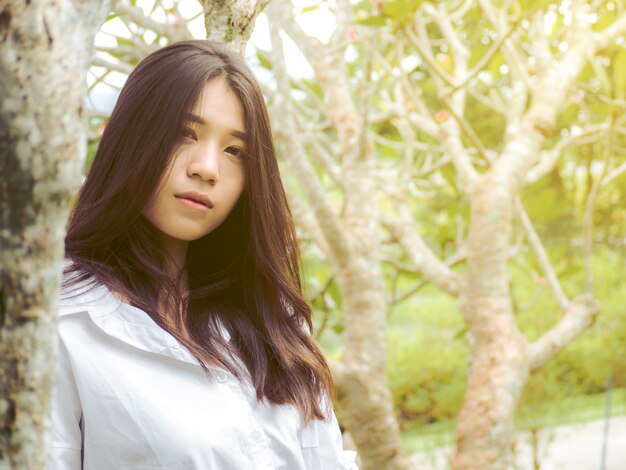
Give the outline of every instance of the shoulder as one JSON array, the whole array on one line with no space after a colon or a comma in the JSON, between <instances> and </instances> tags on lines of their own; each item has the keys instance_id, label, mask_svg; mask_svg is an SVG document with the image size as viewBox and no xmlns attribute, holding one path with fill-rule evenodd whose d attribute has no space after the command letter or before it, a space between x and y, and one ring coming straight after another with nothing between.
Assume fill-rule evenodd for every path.
<instances>
[{"instance_id":1,"label":"shoulder","mask_svg":"<svg viewBox=\"0 0 626 470\"><path fill-rule=\"evenodd\" d=\"M105 286L100 283L92 276L77 270L71 270L73 264L71 260L65 259L63 263L63 274L60 292L58 302L58 312L60 317L64 317L73 313L86 312L93 314L107 313L115 309L118 304Z\"/></svg>"}]
</instances>

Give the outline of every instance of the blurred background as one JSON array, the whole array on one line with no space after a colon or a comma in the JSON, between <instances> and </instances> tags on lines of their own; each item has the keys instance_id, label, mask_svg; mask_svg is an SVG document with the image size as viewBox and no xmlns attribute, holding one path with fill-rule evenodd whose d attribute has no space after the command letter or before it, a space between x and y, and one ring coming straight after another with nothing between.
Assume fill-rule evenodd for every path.
<instances>
[{"instance_id":1,"label":"blurred background","mask_svg":"<svg viewBox=\"0 0 626 470\"><path fill-rule=\"evenodd\" d=\"M508 432L506 423L513 422L513 445L495 453L518 469L626 468L626 280L626 130L624 108L626 96L625 4L621 1L528 0L440 1L402 0L361 2L272 0L257 20L244 56L263 87L271 114L282 172L300 239L307 296L314 308L315 336L331 361L338 387L337 411L349 446L358 446L363 468L375 468L366 451L367 434L355 436L363 426L373 440L399 446L417 468L450 468L464 428L458 413L475 405L481 387L493 388L477 402L510 395L512 403L494 414L491 433ZM122 84L136 63L158 47L186 38L207 38L202 4L193 0L119 0L96 37L93 63L89 73L89 142L86 172ZM475 358L501 334L505 344L493 348L494 364L475 366ZM494 293L494 301L476 309L476 289ZM388 457L376 468L406 468L400 459ZM498 381L503 371L519 367L514 382ZM373 422L381 419L391 410L395 422L378 428ZM507 345L525 361L506 363ZM493 378L475 381L476 394L467 394L471 376ZM512 326L499 326L496 318L512 318Z\"/></svg>"}]
</instances>

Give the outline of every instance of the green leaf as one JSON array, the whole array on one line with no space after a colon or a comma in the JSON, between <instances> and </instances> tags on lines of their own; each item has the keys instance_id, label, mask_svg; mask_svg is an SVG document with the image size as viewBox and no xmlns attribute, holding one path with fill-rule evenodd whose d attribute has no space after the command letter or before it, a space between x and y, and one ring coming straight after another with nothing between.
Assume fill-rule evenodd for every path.
<instances>
[{"instance_id":1,"label":"green leaf","mask_svg":"<svg viewBox=\"0 0 626 470\"><path fill-rule=\"evenodd\" d=\"M423 1L424 0L392 0L384 3L383 10L385 15L390 18L403 24L407 24L412 22L415 13Z\"/></svg>"},{"instance_id":2,"label":"green leaf","mask_svg":"<svg viewBox=\"0 0 626 470\"><path fill-rule=\"evenodd\" d=\"M372 16L357 20L357 23L364 26L376 27L385 26L387 22L387 18L385 16L379 15L377 16Z\"/></svg>"},{"instance_id":3,"label":"green leaf","mask_svg":"<svg viewBox=\"0 0 626 470\"><path fill-rule=\"evenodd\" d=\"M115 38L118 46L134 46L133 40L119 36L116 36Z\"/></svg>"},{"instance_id":4,"label":"green leaf","mask_svg":"<svg viewBox=\"0 0 626 470\"><path fill-rule=\"evenodd\" d=\"M300 14L303 14L318 10L319 9L319 5L317 4L313 4L315 5L308 6L303 8L300 12Z\"/></svg>"},{"instance_id":5,"label":"green leaf","mask_svg":"<svg viewBox=\"0 0 626 470\"><path fill-rule=\"evenodd\" d=\"M465 326L461 328L454 334L453 338L459 340L457 339L462 339L469 330L470 329L466 326Z\"/></svg>"},{"instance_id":6,"label":"green leaf","mask_svg":"<svg viewBox=\"0 0 626 470\"><path fill-rule=\"evenodd\" d=\"M622 99L626 96L626 49L622 48L617 53L613 62L613 76L614 82L615 98Z\"/></svg>"},{"instance_id":7,"label":"green leaf","mask_svg":"<svg viewBox=\"0 0 626 470\"><path fill-rule=\"evenodd\" d=\"M264 51L258 50L256 55L260 65L264 68L268 70L272 70L273 69L273 65L269 59L268 54L268 53Z\"/></svg>"},{"instance_id":8,"label":"green leaf","mask_svg":"<svg viewBox=\"0 0 626 470\"><path fill-rule=\"evenodd\" d=\"M120 16L125 15L127 14L125 13L113 13L109 15L108 15L104 21L103 24L108 22Z\"/></svg>"}]
</instances>

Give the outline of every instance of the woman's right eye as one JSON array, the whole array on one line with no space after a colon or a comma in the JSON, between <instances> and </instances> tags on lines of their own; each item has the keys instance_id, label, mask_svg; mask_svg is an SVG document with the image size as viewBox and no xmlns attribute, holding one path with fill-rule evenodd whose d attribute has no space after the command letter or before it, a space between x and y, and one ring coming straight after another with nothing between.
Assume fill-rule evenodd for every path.
<instances>
[{"instance_id":1,"label":"woman's right eye","mask_svg":"<svg viewBox=\"0 0 626 470\"><path fill-rule=\"evenodd\" d=\"M197 140L197 136L195 132L191 129L186 127L182 129L181 134L182 136L190 139L195 141Z\"/></svg>"}]
</instances>

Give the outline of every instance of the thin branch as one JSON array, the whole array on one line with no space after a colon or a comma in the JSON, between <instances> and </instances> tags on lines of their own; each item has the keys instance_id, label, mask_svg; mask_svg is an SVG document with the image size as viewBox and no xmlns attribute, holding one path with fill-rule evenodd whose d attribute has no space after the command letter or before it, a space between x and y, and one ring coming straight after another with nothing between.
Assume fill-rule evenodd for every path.
<instances>
[{"instance_id":1,"label":"thin branch","mask_svg":"<svg viewBox=\"0 0 626 470\"><path fill-rule=\"evenodd\" d=\"M285 31L285 32L298 46L307 60L311 65L323 57L324 44L316 38L307 35L297 24L294 20L292 15L293 5L288 0L274 0L270 5L266 12L268 17L272 22Z\"/></svg>"},{"instance_id":2,"label":"thin branch","mask_svg":"<svg viewBox=\"0 0 626 470\"><path fill-rule=\"evenodd\" d=\"M382 263L388 264L394 268L396 272L400 273L417 275L421 272L416 268L414 266L401 263L393 258L386 257L381 259Z\"/></svg>"},{"instance_id":3,"label":"thin branch","mask_svg":"<svg viewBox=\"0 0 626 470\"><path fill-rule=\"evenodd\" d=\"M399 297L393 296L391 303L391 305L396 305L403 302L417 293L423 287L428 284L428 281L422 280L406 292ZM448 267L452 267L463 261L466 257L463 252L459 252L449 258L444 262Z\"/></svg>"},{"instance_id":4,"label":"thin branch","mask_svg":"<svg viewBox=\"0 0 626 470\"><path fill-rule=\"evenodd\" d=\"M323 296L327 291L335 279L333 275L329 276L325 283L315 292L307 296L308 297L308 301L311 302L315 299L320 296Z\"/></svg>"},{"instance_id":5,"label":"thin branch","mask_svg":"<svg viewBox=\"0 0 626 470\"><path fill-rule=\"evenodd\" d=\"M514 43L509 39L504 40L503 54L508 64L512 74L512 78L517 79L522 81L526 88L530 88L530 80L525 66L519 55ZM494 8L490 0L478 0L479 5L483 11L486 17L492 24L496 32L500 36L504 36L510 29L503 18L498 18Z\"/></svg>"},{"instance_id":6,"label":"thin branch","mask_svg":"<svg viewBox=\"0 0 626 470\"><path fill-rule=\"evenodd\" d=\"M337 0L337 7L335 11L335 18L336 24L335 29L329 41L329 44L337 46L343 44L346 40L349 28L353 21L352 7L348 0Z\"/></svg>"},{"instance_id":7,"label":"thin branch","mask_svg":"<svg viewBox=\"0 0 626 470\"><path fill-rule=\"evenodd\" d=\"M462 81L455 84L451 91L451 93L466 86L472 79L478 75L491 60L495 54L499 51L505 42L513 33L516 29L518 24L516 21L510 28L507 33L499 38L491 47L475 66L470 70Z\"/></svg>"},{"instance_id":8,"label":"thin branch","mask_svg":"<svg viewBox=\"0 0 626 470\"><path fill-rule=\"evenodd\" d=\"M105 83L106 85L105 79L111 72L113 70L108 69L107 68L102 75L98 76L90 70L91 75L92 75L97 78L96 79L93 84L90 85L88 89L88 94L100 83Z\"/></svg>"},{"instance_id":9,"label":"thin branch","mask_svg":"<svg viewBox=\"0 0 626 470\"><path fill-rule=\"evenodd\" d=\"M96 51L108 54L115 58L117 60L123 61L127 63L134 59L138 61L142 60L147 55L158 48L158 45L149 46L144 44L147 47L139 48L132 46L127 46L119 45L110 47L104 46L96 46Z\"/></svg>"},{"instance_id":10,"label":"thin branch","mask_svg":"<svg viewBox=\"0 0 626 470\"><path fill-rule=\"evenodd\" d=\"M321 323L318 329L315 331L314 336L315 340L319 341L326 328L329 316L329 312L330 313L328 308L323 308L322 311L323 316L322 319Z\"/></svg>"},{"instance_id":11,"label":"thin branch","mask_svg":"<svg viewBox=\"0 0 626 470\"><path fill-rule=\"evenodd\" d=\"M289 197L289 205L296 223L297 227L301 228L310 238L314 245L323 253L327 256L331 253L328 243L314 215L306 205L296 197ZM289 196L294 192L288 192Z\"/></svg>"},{"instance_id":12,"label":"thin branch","mask_svg":"<svg viewBox=\"0 0 626 470\"><path fill-rule=\"evenodd\" d=\"M518 197L515 202L516 211L524 229L526 236L536 256L546 278L552 294L561 310L565 311L570 303L562 288L554 271L546 251L538 235L535 230L531 221L520 199Z\"/></svg>"},{"instance_id":13,"label":"thin branch","mask_svg":"<svg viewBox=\"0 0 626 470\"><path fill-rule=\"evenodd\" d=\"M529 370L534 371L541 367L572 341L577 336L592 324L597 316L600 312L600 304L591 296L587 294L583 294L574 298L570 303L563 316L556 325L539 339L528 346L528 354Z\"/></svg>"},{"instance_id":14,"label":"thin branch","mask_svg":"<svg viewBox=\"0 0 626 470\"><path fill-rule=\"evenodd\" d=\"M94 56L92 59L92 65L105 68L105 69L119 72L123 74L128 75L133 71L133 67L126 63L121 61L117 62L113 62L99 56Z\"/></svg>"},{"instance_id":15,"label":"thin branch","mask_svg":"<svg viewBox=\"0 0 626 470\"><path fill-rule=\"evenodd\" d=\"M333 161L332 156L322 144L318 136L314 135L311 128L302 129L304 134L304 141L311 154L315 161L323 167L325 172L328 174L337 187L343 188L343 184L339 165ZM296 121L300 124L299 120L296 116ZM302 128L302 124L298 126Z\"/></svg>"},{"instance_id":16,"label":"thin branch","mask_svg":"<svg viewBox=\"0 0 626 470\"><path fill-rule=\"evenodd\" d=\"M288 162L307 197L311 209L323 237L327 244L327 254L335 266L340 269L344 267L348 260L352 249L344 226L332 207L326 191L307 158L303 147L297 134L290 110L288 93L289 89L288 77L285 67L283 51L283 44L275 21L270 21L270 35L272 43L272 60L277 79L277 88L272 109L275 122L275 128L280 137L277 142L284 147L284 155L288 158ZM268 10L268 15L273 17L279 11L279 4L271 4Z\"/></svg>"},{"instance_id":17,"label":"thin branch","mask_svg":"<svg viewBox=\"0 0 626 470\"><path fill-rule=\"evenodd\" d=\"M533 17L530 22L528 33L531 43L532 56L535 58L537 66L537 73L541 74L548 69L553 57L548 41L544 32L544 11L538 11Z\"/></svg>"},{"instance_id":18,"label":"thin branch","mask_svg":"<svg viewBox=\"0 0 626 470\"><path fill-rule=\"evenodd\" d=\"M615 179L622 175L622 174L626 173L626 163L623 163L623 164L613 170L602 179L601 188L603 188Z\"/></svg>"},{"instance_id":19,"label":"thin branch","mask_svg":"<svg viewBox=\"0 0 626 470\"><path fill-rule=\"evenodd\" d=\"M469 124L462 116L458 115L456 111L452 105L449 101L447 97L442 96L442 101L445 106L455 120L471 141L477 150L486 160L490 160L488 153L482 143Z\"/></svg>"},{"instance_id":20,"label":"thin branch","mask_svg":"<svg viewBox=\"0 0 626 470\"><path fill-rule=\"evenodd\" d=\"M460 292L461 278L455 273L443 262L436 256L417 234L413 221L407 209L402 202L398 206L399 212L398 218L394 218L386 215L382 216L381 220L383 224L395 240L400 244L416 267L422 274L424 278L432 282L446 292L456 297Z\"/></svg>"},{"instance_id":21,"label":"thin branch","mask_svg":"<svg viewBox=\"0 0 626 470\"><path fill-rule=\"evenodd\" d=\"M454 87L454 80L439 66L429 50L411 30L409 27L403 29L405 34L418 51L423 59L425 60L428 65L435 73L438 76L447 84L451 87Z\"/></svg>"},{"instance_id":22,"label":"thin branch","mask_svg":"<svg viewBox=\"0 0 626 470\"><path fill-rule=\"evenodd\" d=\"M626 34L626 12L625 12L609 26L600 32L592 34L595 45L595 51L596 53L600 52L612 44L617 38Z\"/></svg>"},{"instance_id":23,"label":"thin branch","mask_svg":"<svg viewBox=\"0 0 626 470\"><path fill-rule=\"evenodd\" d=\"M152 31L158 35L163 37L167 37L172 43L181 40L194 39L187 27L185 22L181 22L179 26L175 23L171 24L164 24L159 22L144 14L143 10L139 7L121 1L116 3L116 12L125 14L119 17L126 25L129 20L143 29ZM133 36L137 33L131 32Z\"/></svg>"},{"instance_id":24,"label":"thin branch","mask_svg":"<svg viewBox=\"0 0 626 470\"><path fill-rule=\"evenodd\" d=\"M425 286L429 284L429 282L425 280L421 280L414 286L406 292L401 295L402 296L397 297L395 289L392 296L389 300L389 306L395 306L407 300L416 294ZM390 308L390 312L392 311Z\"/></svg>"},{"instance_id":25,"label":"thin branch","mask_svg":"<svg viewBox=\"0 0 626 470\"><path fill-rule=\"evenodd\" d=\"M608 123L603 123L586 127L581 131L574 135L570 132L567 136L560 139L552 148L541 153L541 157L537 164L528 171L526 175L526 184L530 184L534 183L547 174L554 168L565 148L574 145L584 144L597 141L600 137L602 132L606 131L608 127Z\"/></svg>"},{"instance_id":26,"label":"thin branch","mask_svg":"<svg viewBox=\"0 0 626 470\"><path fill-rule=\"evenodd\" d=\"M470 96L485 106L501 115L506 116L508 113L508 109L501 103L497 103L493 100L482 94L473 88L468 88L467 91Z\"/></svg>"},{"instance_id":27,"label":"thin branch","mask_svg":"<svg viewBox=\"0 0 626 470\"><path fill-rule=\"evenodd\" d=\"M440 125L440 133L441 141L444 146L446 153L451 159L465 190L469 191L479 176L479 174L474 167L468 154L461 141L457 126L451 125L453 123L445 122Z\"/></svg>"},{"instance_id":28,"label":"thin branch","mask_svg":"<svg viewBox=\"0 0 626 470\"><path fill-rule=\"evenodd\" d=\"M585 276L585 292L589 294L593 292L594 277L592 260L593 244L593 214L597 195L602 186L602 182L609 160L612 156L613 152L613 130L612 121L608 131L604 157L601 163L600 175L595 180L590 191L586 202L583 223L584 244L583 245L583 256Z\"/></svg>"}]
</instances>

